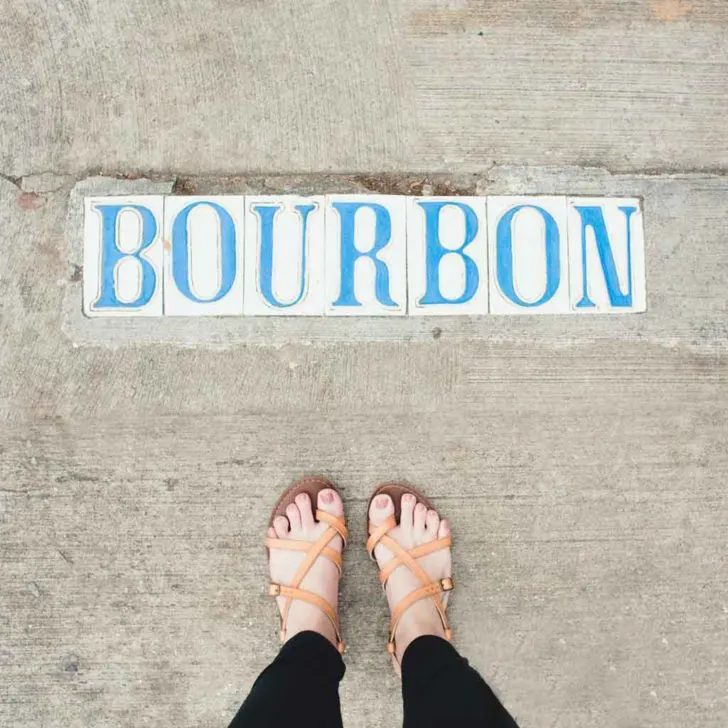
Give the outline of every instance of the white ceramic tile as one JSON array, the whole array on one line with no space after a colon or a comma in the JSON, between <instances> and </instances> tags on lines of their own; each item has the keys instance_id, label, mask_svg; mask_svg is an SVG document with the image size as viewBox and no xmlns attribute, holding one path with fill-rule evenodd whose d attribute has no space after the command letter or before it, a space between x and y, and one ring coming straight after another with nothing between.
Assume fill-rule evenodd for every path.
<instances>
[{"instance_id":1,"label":"white ceramic tile","mask_svg":"<svg viewBox=\"0 0 728 728\"><path fill-rule=\"evenodd\" d=\"M409 308L409 315L425 315L488 314L488 302L486 197L408 197L407 202L407 265Z\"/></svg>"},{"instance_id":2,"label":"white ceramic tile","mask_svg":"<svg viewBox=\"0 0 728 728\"><path fill-rule=\"evenodd\" d=\"M244 260L244 196L195 197L191 196L170 196L165 199L164 258L164 314L174 316L224 315L243 315Z\"/></svg>"},{"instance_id":3,"label":"white ceramic tile","mask_svg":"<svg viewBox=\"0 0 728 728\"><path fill-rule=\"evenodd\" d=\"M487 197L490 297L490 314L557 314L569 312L569 279L566 197L519 196L515 197Z\"/></svg>"},{"instance_id":4,"label":"white ceramic tile","mask_svg":"<svg viewBox=\"0 0 728 728\"><path fill-rule=\"evenodd\" d=\"M298 315L323 316L325 294L324 273L325 197L300 197L287 195L283 196L246 196L245 201L245 280L244 311L245 315Z\"/></svg>"},{"instance_id":5,"label":"white ceramic tile","mask_svg":"<svg viewBox=\"0 0 728 728\"><path fill-rule=\"evenodd\" d=\"M163 309L162 237L163 221L163 195L122 197L90 197L85 199L84 244L83 311L88 316L161 316Z\"/></svg>"},{"instance_id":6,"label":"white ceramic tile","mask_svg":"<svg viewBox=\"0 0 728 728\"><path fill-rule=\"evenodd\" d=\"M568 206L571 310L578 313L597 313L642 312L646 310L646 292L643 221L641 202L635 198L569 198Z\"/></svg>"},{"instance_id":7,"label":"white ceramic tile","mask_svg":"<svg viewBox=\"0 0 728 728\"><path fill-rule=\"evenodd\" d=\"M326 293L326 315L404 315L407 311L406 248L406 198L401 196L357 195L328 195L326 202L326 238L325 261Z\"/></svg>"}]
</instances>

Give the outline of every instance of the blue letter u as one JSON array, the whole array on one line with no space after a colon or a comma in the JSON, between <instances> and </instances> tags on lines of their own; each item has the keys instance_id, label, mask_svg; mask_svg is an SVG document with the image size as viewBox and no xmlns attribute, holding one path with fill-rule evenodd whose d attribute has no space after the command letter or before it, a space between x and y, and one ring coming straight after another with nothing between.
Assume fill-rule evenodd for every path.
<instances>
[{"instance_id":1,"label":"blue letter u","mask_svg":"<svg viewBox=\"0 0 728 728\"><path fill-rule=\"evenodd\" d=\"M260 222L260 244L259 289L264 299L272 306L279 308L289 308L299 303L306 292L307 240L307 222L309 213L317 207L313 203L305 205L296 205L294 209L300 215L302 228L301 241L301 280L298 294L296 298L288 303L281 302L275 296L272 289L274 249L274 220L281 207L280 205L255 205L252 210L258 215Z\"/></svg>"}]
</instances>

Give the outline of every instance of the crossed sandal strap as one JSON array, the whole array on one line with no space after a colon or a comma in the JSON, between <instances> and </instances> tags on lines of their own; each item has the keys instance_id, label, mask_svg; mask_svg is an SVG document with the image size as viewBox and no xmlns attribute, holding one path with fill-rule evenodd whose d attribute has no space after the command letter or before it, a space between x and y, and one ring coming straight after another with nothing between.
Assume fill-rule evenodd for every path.
<instances>
[{"instance_id":1,"label":"crossed sandal strap","mask_svg":"<svg viewBox=\"0 0 728 728\"><path fill-rule=\"evenodd\" d=\"M306 552L312 547L312 542L306 541L297 541L267 537L264 541L265 546L270 549L275 549ZM320 554L334 563L337 567L341 575L343 564L343 556L338 552L326 546L321 549Z\"/></svg>"},{"instance_id":2,"label":"crossed sandal strap","mask_svg":"<svg viewBox=\"0 0 728 728\"><path fill-rule=\"evenodd\" d=\"M339 627L338 618L334 609L325 599L311 592L299 588L301 583L319 556L323 556L334 563L340 574L343 562L341 554L328 546L333 538L340 536L345 547L348 537L348 531L344 516L337 517L318 509L315 516L318 521L327 523L329 527L315 542L297 541L283 539L265 538L265 545L269 548L307 552L289 585L283 585L272 583L269 588L269 596L282 596L286 600L282 610L280 635L281 641L285 640L288 615L292 602L296 599L306 601L322 610L330 620L335 629L339 651L343 652L344 646Z\"/></svg>"},{"instance_id":3,"label":"crossed sandal strap","mask_svg":"<svg viewBox=\"0 0 728 728\"><path fill-rule=\"evenodd\" d=\"M370 535L367 541L366 547L371 559L375 561L374 553L374 549L381 539L391 530L397 526L397 522L395 516L391 515L377 527L372 527L371 521L369 524Z\"/></svg>"},{"instance_id":4,"label":"crossed sandal strap","mask_svg":"<svg viewBox=\"0 0 728 728\"><path fill-rule=\"evenodd\" d=\"M449 548L453 542L449 535L441 539L422 545L404 553L405 559L396 554L380 571L380 581L384 587L387 581L393 572L402 565L410 567L409 558L413 559L419 570L420 567L415 560L442 549ZM430 577L426 577L428 582Z\"/></svg>"},{"instance_id":5,"label":"crossed sandal strap","mask_svg":"<svg viewBox=\"0 0 728 728\"><path fill-rule=\"evenodd\" d=\"M271 582L268 591L269 596L287 598L287 606L294 600L299 600L304 601L317 607L324 613L331 623L335 631L337 642L337 648L340 653L344 653L344 645L341 633L337 614L333 607L323 598L313 592ZM286 635L285 623L281 623L280 638L281 642L285 641Z\"/></svg>"},{"instance_id":6,"label":"crossed sandal strap","mask_svg":"<svg viewBox=\"0 0 728 728\"><path fill-rule=\"evenodd\" d=\"M384 588L392 573L401 566L405 566L421 580L423 586L411 592L393 608L387 649L392 655L395 651L395 642L394 637L397 626L404 613L416 602L426 598L431 598L441 620L447 640L452 640L452 632L447 617L446 608L441 598L441 593L451 591L455 586L451 577L433 581L417 561L417 559L442 549L449 548L452 541L450 536L407 550L387 534L397 523L393 514L377 527L370 526L371 534L367 542L367 549L372 559L375 547L380 543L393 553L393 557L380 571L380 580Z\"/></svg>"},{"instance_id":7,"label":"crossed sandal strap","mask_svg":"<svg viewBox=\"0 0 728 728\"><path fill-rule=\"evenodd\" d=\"M346 523L345 516L338 517L321 510L317 510L314 517L320 522L324 522L334 529L342 539L344 546L346 546L348 539L348 530Z\"/></svg>"},{"instance_id":8,"label":"crossed sandal strap","mask_svg":"<svg viewBox=\"0 0 728 728\"><path fill-rule=\"evenodd\" d=\"M411 592L397 604L393 611L390 626L389 638L387 646L388 653L395 653L395 632L401 618L412 605L425 598L431 598L441 619L446 639L451 641L453 636L447 617L445 606L440 597L441 592L451 591L454 587L453 579L448 578L430 582L425 586Z\"/></svg>"}]
</instances>

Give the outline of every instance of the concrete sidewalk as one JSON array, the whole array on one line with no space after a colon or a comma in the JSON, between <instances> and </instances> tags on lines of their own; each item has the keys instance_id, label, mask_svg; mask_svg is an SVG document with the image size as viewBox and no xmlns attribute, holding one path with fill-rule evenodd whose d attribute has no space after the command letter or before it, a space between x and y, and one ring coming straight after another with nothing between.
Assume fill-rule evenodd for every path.
<instances>
[{"instance_id":1,"label":"concrete sidewalk","mask_svg":"<svg viewBox=\"0 0 728 728\"><path fill-rule=\"evenodd\" d=\"M262 531L278 491L302 473L323 473L341 484L353 528L341 598L348 653L341 698L347 727L397 726L401 717L399 686L386 656L386 605L363 547L365 501L377 481L401 477L425 489L452 522L456 541L452 617L459 645L525 727L724 728L728 720L728 590L726 566L728 416L728 6L718 0L454 2L241 2L0 0L0 581L0 725L48 727L226 726L256 675L276 652L277 617L267 597ZM73 231L75 202L91 184L116 189L174 189L179 192L359 190L501 193L538 192L641 195L645 206L648 312L638 316L329 321L93 322L80 317L81 269Z\"/></svg>"}]
</instances>

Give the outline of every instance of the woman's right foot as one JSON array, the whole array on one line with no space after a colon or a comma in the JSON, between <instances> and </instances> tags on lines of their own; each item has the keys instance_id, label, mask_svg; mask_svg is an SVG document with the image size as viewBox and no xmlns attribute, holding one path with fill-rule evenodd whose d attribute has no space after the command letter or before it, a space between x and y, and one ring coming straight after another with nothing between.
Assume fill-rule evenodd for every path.
<instances>
[{"instance_id":1,"label":"woman's right foot","mask_svg":"<svg viewBox=\"0 0 728 728\"><path fill-rule=\"evenodd\" d=\"M287 506L286 516L281 515L275 518L267 534L269 538L302 542L311 542L311 548L330 527L326 522L316 520L313 507L340 519L344 514L344 507L339 493L331 488L325 488L318 493L315 507L307 493L303 492L296 496L295 501ZM316 631L337 646L337 635L333 624L322 610L316 606L300 599L293 599L288 608L285 641L304 631ZM340 573L333 562L321 555L314 561L300 584L300 588L312 592L330 605L333 610L337 611ZM289 585L307 554L301 551L271 548L269 552L270 573L272 582ZM342 538L335 533L327 545L331 550L341 553L343 546ZM287 598L278 596L277 601L282 615L286 606Z\"/></svg>"},{"instance_id":2,"label":"woman's right foot","mask_svg":"<svg viewBox=\"0 0 728 728\"><path fill-rule=\"evenodd\" d=\"M387 534L402 547L407 550L447 537L450 533L448 521L440 518L436 511L430 510L411 493L404 493L401 499L400 523ZM395 631L395 667L398 671L404 653L411 642L420 636L429 635L445 637L442 621L432 599L424 598L414 603L401 617ZM399 565L388 578L385 591L391 611L412 592L422 587L423 583L406 565ZM444 548L416 560L433 582L452 577L451 548ZM372 500L369 511L369 519L374 526L378 526L395 513L394 503L388 494L379 494ZM381 570L393 557L392 552L379 542L374 549L374 555ZM446 604L448 593L442 594L442 600Z\"/></svg>"}]
</instances>

